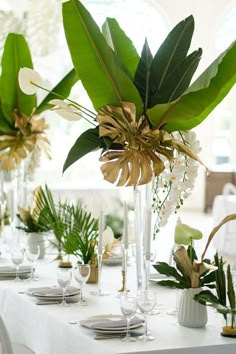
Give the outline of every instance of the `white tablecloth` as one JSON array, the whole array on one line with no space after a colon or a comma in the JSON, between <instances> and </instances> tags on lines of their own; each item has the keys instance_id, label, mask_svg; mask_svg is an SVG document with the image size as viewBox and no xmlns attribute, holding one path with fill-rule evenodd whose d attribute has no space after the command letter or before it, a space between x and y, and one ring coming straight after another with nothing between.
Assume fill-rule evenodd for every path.
<instances>
[{"instance_id":1,"label":"white tablecloth","mask_svg":"<svg viewBox=\"0 0 236 354\"><path fill-rule=\"evenodd\" d=\"M56 285L56 264L48 261L38 261L37 266L40 282L28 282L15 283L11 281L0 281L0 310L13 341L23 343L39 354L98 354L151 353L180 354L184 353L199 354L235 354L236 348L236 339L224 338L220 336L222 321L222 316L209 309L209 320L206 328L194 329L182 327L177 323L174 316L167 315L166 311L175 305L176 290L166 289L154 284L157 294L157 298L161 312L160 315L148 317L149 328L155 337L155 341L143 343L138 341L133 343L124 343L119 339L113 339L96 341L91 331L77 325L68 324L70 322L77 321L91 316L105 314L120 314L119 300L116 295L121 285L121 272L120 267L104 267L102 275L103 288L109 289L111 295L104 297L96 297L88 294L96 285L85 284L84 294L90 306L80 307L76 304L65 308L55 305L40 306L35 304L35 299L25 294L19 293L31 286ZM135 288L135 271L134 267L129 267L128 285L131 289ZM6 264L2 259L0 263ZM72 285L77 285L73 280Z\"/></svg>"}]
</instances>

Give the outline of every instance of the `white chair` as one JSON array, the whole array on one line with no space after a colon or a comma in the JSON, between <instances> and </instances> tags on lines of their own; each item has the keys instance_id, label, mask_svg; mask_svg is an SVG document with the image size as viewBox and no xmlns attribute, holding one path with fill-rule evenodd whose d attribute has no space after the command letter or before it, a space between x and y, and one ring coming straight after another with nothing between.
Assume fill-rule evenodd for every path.
<instances>
[{"instance_id":1,"label":"white chair","mask_svg":"<svg viewBox=\"0 0 236 354\"><path fill-rule=\"evenodd\" d=\"M25 346L21 344L11 343L9 335L6 327L1 316L0 317L0 354L34 354L30 349Z\"/></svg>"}]
</instances>

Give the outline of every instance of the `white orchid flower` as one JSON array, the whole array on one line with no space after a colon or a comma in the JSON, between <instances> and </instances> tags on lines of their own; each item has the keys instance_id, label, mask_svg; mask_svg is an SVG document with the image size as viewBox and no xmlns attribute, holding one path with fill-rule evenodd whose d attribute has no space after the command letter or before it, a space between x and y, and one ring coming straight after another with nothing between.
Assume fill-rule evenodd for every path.
<instances>
[{"instance_id":1,"label":"white orchid flower","mask_svg":"<svg viewBox=\"0 0 236 354\"><path fill-rule=\"evenodd\" d=\"M55 106L51 109L57 112L56 113L65 119L71 121L77 121L81 119L81 115L79 114L79 110L71 104L69 104L62 100L58 99L54 99L48 102L51 104Z\"/></svg>"},{"instance_id":2,"label":"white orchid flower","mask_svg":"<svg viewBox=\"0 0 236 354\"><path fill-rule=\"evenodd\" d=\"M24 67L19 70L18 79L20 88L24 93L28 95L32 95L35 94L38 89L37 85L38 86L42 87L43 85L43 80L39 74L40 73L38 73L32 69Z\"/></svg>"}]
</instances>

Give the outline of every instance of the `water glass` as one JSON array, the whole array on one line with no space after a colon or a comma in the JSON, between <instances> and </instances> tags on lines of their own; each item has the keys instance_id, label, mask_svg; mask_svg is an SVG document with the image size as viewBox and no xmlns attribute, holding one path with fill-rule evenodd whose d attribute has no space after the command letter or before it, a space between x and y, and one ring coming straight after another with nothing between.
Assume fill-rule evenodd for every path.
<instances>
[{"instance_id":1,"label":"water glass","mask_svg":"<svg viewBox=\"0 0 236 354\"><path fill-rule=\"evenodd\" d=\"M24 249L22 247L18 246L19 247L14 247L11 252L11 257L12 261L16 267L16 279L15 277L14 281L21 281L21 279L19 277L19 267L21 263L22 265L24 258Z\"/></svg>"},{"instance_id":2,"label":"water glass","mask_svg":"<svg viewBox=\"0 0 236 354\"><path fill-rule=\"evenodd\" d=\"M145 322L144 323L144 335L139 337L138 339L142 341L149 341L154 340L154 337L149 334L147 328L147 314L151 313L151 312L154 308L156 304L156 294L154 291L150 290L139 290L137 294L137 303L140 310L143 313Z\"/></svg>"},{"instance_id":3,"label":"water glass","mask_svg":"<svg viewBox=\"0 0 236 354\"><path fill-rule=\"evenodd\" d=\"M88 280L90 275L90 265L88 264L84 264L82 265L77 265L74 269L74 276L75 280L79 283L80 289L80 296L79 305L87 305L87 303L83 298L82 293L82 289L84 285Z\"/></svg>"},{"instance_id":4,"label":"water glass","mask_svg":"<svg viewBox=\"0 0 236 354\"><path fill-rule=\"evenodd\" d=\"M58 268L57 273L57 280L59 285L62 289L63 293L62 301L60 305L65 307L66 306L70 306L66 301L65 297L66 291L71 282L72 276L72 272L70 268Z\"/></svg>"},{"instance_id":5,"label":"water glass","mask_svg":"<svg viewBox=\"0 0 236 354\"><path fill-rule=\"evenodd\" d=\"M30 280L38 281L38 278L36 278L34 272L35 274L34 262L39 258L40 252L40 246L38 245L33 248L26 248L25 250L25 254L27 259L31 264L31 275L29 279Z\"/></svg>"},{"instance_id":6,"label":"water glass","mask_svg":"<svg viewBox=\"0 0 236 354\"><path fill-rule=\"evenodd\" d=\"M126 293L120 296L120 305L122 314L123 314L127 321L127 327L126 336L121 340L127 342L131 342L136 341L136 339L130 336L130 322L132 318L135 314L137 309L137 298L133 295Z\"/></svg>"}]
</instances>

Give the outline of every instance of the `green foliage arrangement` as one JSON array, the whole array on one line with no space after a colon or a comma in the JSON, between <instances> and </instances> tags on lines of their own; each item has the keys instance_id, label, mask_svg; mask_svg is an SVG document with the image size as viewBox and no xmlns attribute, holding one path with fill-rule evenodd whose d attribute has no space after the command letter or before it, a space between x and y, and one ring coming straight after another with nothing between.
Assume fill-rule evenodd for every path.
<instances>
[{"instance_id":1,"label":"green foliage arrangement","mask_svg":"<svg viewBox=\"0 0 236 354\"><path fill-rule=\"evenodd\" d=\"M0 168L9 171L16 169L20 162L36 149L40 152L43 151L50 157L48 152L49 142L46 136L46 130L48 126L43 118L37 116L52 106L48 103L52 97L51 92L39 104L35 94L29 96L22 92L19 86L18 79L18 73L20 68L24 67L33 68L33 64L29 47L23 35L11 33L7 37L4 46L3 54L1 60L0 91ZM78 79L74 70L72 70L54 87L53 91L60 95L68 96L72 87Z\"/></svg>"},{"instance_id":2,"label":"green foliage arrangement","mask_svg":"<svg viewBox=\"0 0 236 354\"><path fill-rule=\"evenodd\" d=\"M209 236L204 250L199 262L196 253L192 245L192 240L201 238L199 230L194 229L185 224L177 223L175 230L175 242L179 242L186 244L190 243L187 249L183 244L172 254L175 262L175 267L170 266L167 262L158 262L153 266L159 273L169 277L174 278L174 280L160 280L158 283L163 286L172 287L181 289L188 288L197 288L202 287L215 288L216 284L216 274L217 264L212 265L210 260L205 258L205 255L210 244L214 236L221 227L226 223L232 220L236 220L236 214L231 214L226 217L215 227L214 227Z\"/></svg>"},{"instance_id":3,"label":"green foliage arrangement","mask_svg":"<svg viewBox=\"0 0 236 354\"><path fill-rule=\"evenodd\" d=\"M188 55L194 29L194 19L191 15L176 25L168 35L156 53L152 55L146 39L140 57L133 44L114 18L107 18L101 31L86 8L77 0L71 0L63 3L63 20L66 38L75 70L83 84L98 114L94 116L100 127L92 127L80 135L70 151L64 165L64 171L72 164L86 154L98 148L102 149L100 160L104 163L101 169L105 179L110 182L119 185L135 185L148 183L153 175L158 176L165 167L159 158L161 154L171 162L176 150L198 160L185 143L174 139L171 133L175 131L190 130L202 122L224 98L234 85L236 81L236 42L234 42L191 84L192 78L197 68L202 55L201 47Z\"/></svg>"},{"instance_id":4,"label":"green foliage arrangement","mask_svg":"<svg viewBox=\"0 0 236 354\"><path fill-rule=\"evenodd\" d=\"M210 306L215 308L219 313L223 315L226 322L226 328L223 328L223 332L225 330L227 333L227 327L229 327L228 332L230 333L234 328L234 332L236 335L236 300L234 287L230 265L228 263L226 274L225 273L225 264L221 256L220 259L217 253L215 256L215 265L219 268L215 271L216 285L216 293L214 293L209 290L204 290L194 296L195 300L204 305Z\"/></svg>"},{"instance_id":5,"label":"green foliage arrangement","mask_svg":"<svg viewBox=\"0 0 236 354\"><path fill-rule=\"evenodd\" d=\"M94 257L96 242L98 235L98 219L93 218L92 215L83 208L81 203L73 205L67 202L55 202L52 193L46 184L45 188L39 187L38 193L38 197L36 201L36 209L41 218L41 226L45 227L48 226L55 236L56 242L51 241L58 249L58 255L60 259L64 253L69 255L72 254L76 255L80 261L86 263Z\"/></svg>"}]
</instances>

